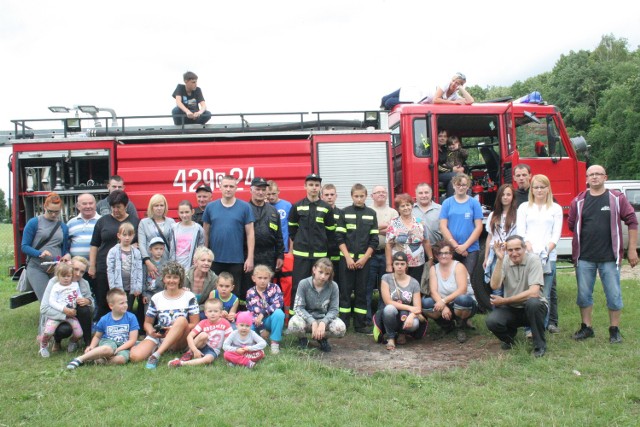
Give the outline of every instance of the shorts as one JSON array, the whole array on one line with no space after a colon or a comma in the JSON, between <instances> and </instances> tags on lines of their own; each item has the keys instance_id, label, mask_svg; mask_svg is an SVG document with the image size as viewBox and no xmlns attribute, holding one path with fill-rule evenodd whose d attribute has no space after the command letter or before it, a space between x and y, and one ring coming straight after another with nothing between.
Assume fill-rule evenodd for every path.
<instances>
[{"instance_id":1,"label":"shorts","mask_svg":"<svg viewBox=\"0 0 640 427\"><path fill-rule=\"evenodd\" d=\"M119 346L114 340L105 338L102 338L99 342L98 346L106 346L110 347L114 352ZM122 356L125 360L125 362L128 362L130 357L130 350L121 350L114 354L114 356Z\"/></svg>"},{"instance_id":2,"label":"shorts","mask_svg":"<svg viewBox=\"0 0 640 427\"><path fill-rule=\"evenodd\" d=\"M205 345L204 347L199 349L203 355L203 357L207 355L211 355L215 360L219 355L219 351L217 351L209 346L210 345Z\"/></svg>"},{"instance_id":3,"label":"shorts","mask_svg":"<svg viewBox=\"0 0 640 427\"><path fill-rule=\"evenodd\" d=\"M144 340L149 340L155 343L156 347L157 347L162 343L163 339L164 338L155 338L147 334Z\"/></svg>"}]
</instances>

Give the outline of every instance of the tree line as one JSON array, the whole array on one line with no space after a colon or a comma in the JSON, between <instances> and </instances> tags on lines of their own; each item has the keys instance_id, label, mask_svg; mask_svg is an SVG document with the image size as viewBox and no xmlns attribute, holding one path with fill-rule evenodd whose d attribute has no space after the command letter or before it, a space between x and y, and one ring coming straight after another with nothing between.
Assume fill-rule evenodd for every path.
<instances>
[{"instance_id":1,"label":"tree line","mask_svg":"<svg viewBox=\"0 0 640 427\"><path fill-rule=\"evenodd\" d=\"M570 136L583 135L590 146L589 159L590 164L601 164L606 167L610 179L640 179L640 104L640 49L629 50L627 40L610 34L603 36L598 46L592 51L582 50L561 56L552 70L515 83L510 86L490 86L483 88L476 85L468 88L478 102L508 96L516 98L538 90L547 102L558 107L562 114Z\"/></svg>"}]
</instances>

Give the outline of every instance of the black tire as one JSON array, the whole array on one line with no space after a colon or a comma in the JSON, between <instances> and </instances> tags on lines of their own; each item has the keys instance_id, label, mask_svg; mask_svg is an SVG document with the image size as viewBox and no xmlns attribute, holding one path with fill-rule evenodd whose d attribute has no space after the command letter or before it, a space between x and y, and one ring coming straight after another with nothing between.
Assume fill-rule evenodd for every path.
<instances>
[{"instance_id":1,"label":"black tire","mask_svg":"<svg viewBox=\"0 0 640 427\"><path fill-rule=\"evenodd\" d=\"M480 239L480 248L476 265L471 275L471 284L481 313L485 313L491 311L492 307L491 308L490 296L491 292L490 285L484 282L484 271L483 266L486 241L486 233L483 233Z\"/></svg>"}]
</instances>

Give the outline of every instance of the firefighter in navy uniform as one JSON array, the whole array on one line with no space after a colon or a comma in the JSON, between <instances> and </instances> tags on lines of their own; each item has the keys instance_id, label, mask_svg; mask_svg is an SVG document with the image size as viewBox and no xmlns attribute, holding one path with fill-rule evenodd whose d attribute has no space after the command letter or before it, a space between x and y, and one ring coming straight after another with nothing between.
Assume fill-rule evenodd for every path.
<instances>
[{"instance_id":1,"label":"firefighter in navy uniform","mask_svg":"<svg viewBox=\"0 0 640 427\"><path fill-rule=\"evenodd\" d=\"M376 212L365 205L368 190L361 184L356 184L351 188L352 205L343 209L336 231L336 238L341 252L340 269L340 317L348 328L351 316L353 313L355 331L361 333L369 333L371 329L366 327L367 302L366 297L366 288L370 269L367 263L372 256L379 243L378 236L379 232ZM351 296L354 293L354 303L352 308Z\"/></svg>"},{"instance_id":2,"label":"firefighter in navy uniform","mask_svg":"<svg viewBox=\"0 0 640 427\"><path fill-rule=\"evenodd\" d=\"M325 202L330 205L336 225L337 226L342 210L336 206L337 194L337 190L334 184L329 183L322 186L321 193L321 199ZM340 285L340 250L336 239L328 248L328 256L332 262L334 274L333 281Z\"/></svg>"},{"instance_id":3,"label":"firefighter in navy uniform","mask_svg":"<svg viewBox=\"0 0 640 427\"><path fill-rule=\"evenodd\" d=\"M268 266L274 273L281 270L284 259L284 245L279 215L277 211L267 200L266 192L268 185L266 180L256 176L251 183L251 199L249 203L253 212L255 218L254 227L255 240L254 261L254 266L261 264ZM243 279L243 283L239 297L243 301L245 301L246 293L253 285L251 277L253 271L244 273Z\"/></svg>"},{"instance_id":4,"label":"firefighter in navy uniform","mask_svg":"<svg viewBox=\"0 0 640 427\"><path fill-rule=\"evenodd\" d=\"M292 242L291 252L294 256L294 261L290 312L293 316L293 308L298 285L300 281L312 275L312 267L317 260L328 256L328 249L335 239L336 224L331 207L325 202L320 200L321 178L316 174L309 174L305 180L305 188L307 196L293 205L289 214L289 236Z\"/></svg>"}]
</instances>

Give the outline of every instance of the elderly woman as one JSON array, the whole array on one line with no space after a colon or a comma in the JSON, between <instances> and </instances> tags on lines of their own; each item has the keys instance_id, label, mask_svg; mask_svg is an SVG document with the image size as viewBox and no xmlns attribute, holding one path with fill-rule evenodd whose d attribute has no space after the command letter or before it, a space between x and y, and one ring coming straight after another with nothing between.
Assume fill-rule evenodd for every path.
<instances>
[{"instance_id":1,"label":"elderly woman","mask_svg":"<svg viewBox=\"0 0 640 427\"><path fill-rule=\"evenodd\" d=\"M168 206L166 198L161 194L155 194L149 200L147 212L147 217L140 221L138 227L138 236L139 248L148 273L155 279L159 273L155 264L150 260L150 256L148 252L148 243L155 237L160 237L165 244L165 249L161 261L163 263L169 260L170 252L173 249L170 247L172 230L175 223L174 219L166 216L168 211Z\"/></svg>"},{"instance_id":2,"label":"elderly woman","mask_svg":"<svg viewBox=\"0 0 640 427\"><path fill-rule=\"evenodd\" d=\"M464 331L466 320L472 317L477 311L477 303L475 299L468 272L462 263L453 259L455 248L450 242L440 241L434 247L438 263L431 267L429 284L430 290L429 296L423 299L422 304L427 317L435 320L444 330L450 331L457 327L457 340L461 343L466 341L467 337Z\"/></svg>"},{"instance_id":3,"label":"elderly woman","mask_svg":"<svg viewBox=\"0 0 640 427\"><path fill-rule=\"evenodd\" d=\"M89 284L83 277L88 268L89 262L84 257L76 256L71 259L73 271L73 281L78 282L81 294L76 300L76 316L83 331L83 337L85 345L89 345L91 341L91 334L92 314L94 302ZM47 318L64 321L67 317L64 313L57 310L49 304L49 296L54 284L58 282L58 277L53 277L49 282L46 288L40 308L41 314L41 324ZM73 331L68 323L64 322L57 327L53 336L54 342L52 352L56 352L60 350L62 340L71 336Z\"/></svg>"},{"instance_id":4,"label":"elderly woman","mask_svg":"<svg viewBox=\"0 0 640 427\"><path fill-rule=\"evenodd\" d=\"M213 252L207 247L201 246L196 249L194 256L194 265L186 271L185 283L185 287L195 294L200 308L201 318L204 311L204 304L209 297L212 291L216 289L218 277L211 269L214 257Z\"/></svg>"},{"instance_id":5,"label":"elderly woman","mask_svg":"<svg viewBox=\"0 0 640 427\"><path fill-rule=\"evenodd\" d=\"M412 197L405 193L397 196L395 200L395 206L400 215L392 220L389 224L386 234L387 243L385 248L386 262L386 271L389 273L393 272L392 258L397 252L401 252L406 255L408 262L408 274L420 283L425 264L431 265L433 259L431 246L429 240L429 230L412 215L413 203Z\"/></svg>"},{"instance_id":6,"label":"elderly woman","mask_svg":"<svg viewBox=\"0 0 640 427\"><path fill-rule=\"evenodd\" d=\"M379 329L385 331L387 342L386 346L387 350L394 350L397 344L405 344L405 334L410 334L416 338L422 337L426 331L426 320L422 315L422 307L419 282L407 274L408 262L407 254L397 251L393 256L393 272L383 275L381 282L380 294L384 306L376 313L375 322ZM422 322L424 328L419 328Z\"/></svg>"},{"instance_id":7,"label":"elderly woman","mask_svg":"<svg viewBox=\"0 0 640 427\"><path fill-rule=\"evenodd\" d=\"M138 218L129 215L126 210L129 199L125 192L121 190L113 190L106 199L111 208L111 214L103 216L97 221L93 233L90 245L89 276L96 278L94 291L97 311L96 318L100 318L109 312L106 295L109 290L107 271L107 257L109 250L118 243L117 233L121 224L125 222L130 222L136 231L138 228ZM134 237L133 243L137 242L137 237Z\"/></svg>"},{"instance_id":8,"label":"elderly woman","mask_svg":"<svg viewBox=\"0 0 640 427\"><path fill-rule=\"evenodd\" d=\"M42 265L43 262L49 262L61 259L68 261L70 257L68 250L69 237L67 225L60 219L63 206L63 202L57 193L52 192L47 195L44 202L44 213L29 220L24 228L21 246L21 250L27 257L27 265L26 272L28 281L39 301L42 301L48 282L53 276L53 270L50 265Z\"/></svg>"}]
</instances>

